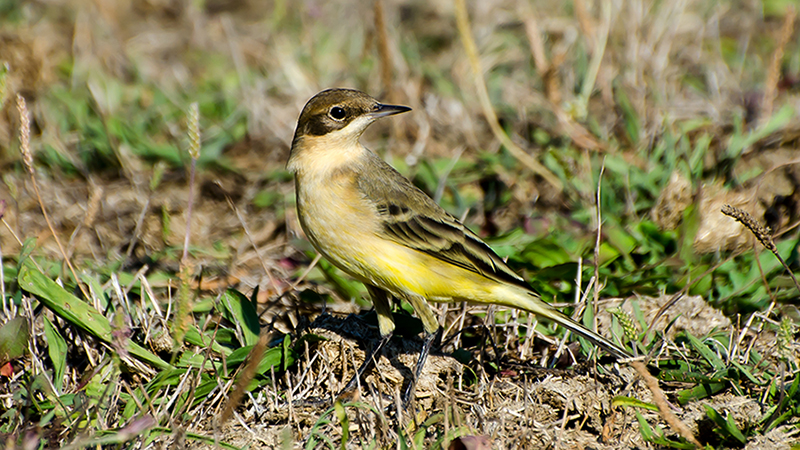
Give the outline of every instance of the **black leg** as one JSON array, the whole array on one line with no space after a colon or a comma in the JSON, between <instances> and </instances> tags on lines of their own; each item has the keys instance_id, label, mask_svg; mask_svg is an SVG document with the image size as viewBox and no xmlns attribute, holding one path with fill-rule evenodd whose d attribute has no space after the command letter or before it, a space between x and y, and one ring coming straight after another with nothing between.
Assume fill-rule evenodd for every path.
<instances>
[{"instance_id":1,"label":"black leg","mask_svg":"<svg viewBox=\"0 0 800 450\"><path fill-rule=\"evenodd\" d=\"M406 407L413 395L416 385L416 383L420 376L424 365L431 348L434 344L438 345L440 343L443 332L443 328L439 327L435 333L426 333L423 341L423 345L420 354L414 373L414 377L409 384L403 395L402 400L404 407Z\"/></svg>"},{"instance_id":2,"label":"black leg","mask_svg":"<svg viewBox=\"0 0 800 450\"><path fill-rule=\"evenodd\" d=\"M380 353L383 347L391 338L392 334L386 334L388 335L381 336L369 354L367 355L365 360L348 383L336 397L340 397L356 389L365 372L373 365L377 358L380 358Z\"/></svg>"}]
</instances>

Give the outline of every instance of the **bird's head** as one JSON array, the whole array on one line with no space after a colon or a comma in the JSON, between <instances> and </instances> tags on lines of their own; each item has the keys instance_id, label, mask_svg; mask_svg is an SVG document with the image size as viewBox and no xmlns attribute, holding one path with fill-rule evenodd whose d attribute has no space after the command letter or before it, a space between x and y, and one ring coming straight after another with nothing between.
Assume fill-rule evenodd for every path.
<instances>
[{"instance_id":1,"label":"bird's head","mask_svg":"<svg viewBox=\"0 0 800 450\"><path fill-rule=\"evenodd\" d=\"M292 145L292 154L289 161L304 146L300 144L305 140L312 140L329 145L344 146L355 145L360 137L369 125L379 118L408 111L412 108L404 106L382 104L375 99L358 90L337 88L325 90L318 93L307 102L299 117Z\"/></svg>"}]
</instances>

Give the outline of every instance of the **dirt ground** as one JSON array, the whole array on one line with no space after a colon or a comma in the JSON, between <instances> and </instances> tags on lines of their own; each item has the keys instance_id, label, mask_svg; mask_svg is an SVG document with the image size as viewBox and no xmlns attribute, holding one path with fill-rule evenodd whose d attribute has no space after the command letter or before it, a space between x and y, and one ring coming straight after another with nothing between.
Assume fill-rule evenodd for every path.
<instances>
[{"instance_id":1,"label":"dirt ground","mask_svg":"<svg viewBox=\"0 0 800 450\"><path fill-rule=\"evenodd\" d=\"M547 369L536 366L534 362L504 354L503 365L508 368L504 373L490 375L473 363L466 366L478 371L479 383L465 383L463 366L445 348L431 355L419 382L414 406L397 416L395 401L408 381L421 343L406 339L393 339L384 351L376 369L366 379L359 398L348 406L350 443L346 448L361 448L376 441L380 447L392 447L397 438L397 423L409 436L425 428L426 421L442 411L451 411L445 426L468 431L466 435L483 436L490 447L473 446L469 449L509 449L524 448L557 449L588 448L601 449L654 448L644 441L632 408L612 407L614 397L625 396L652 403L652 394L631 368L625 365L605 364L600 374L591 362L576 370ZM307 331L329 339L317 344L283 384L291 386L293 403L291 407L268 389L249 398L231 421L214 436L228 443L256 448L285 448L307 440L311 435L323 435L335 440L341 436L341 426L329 409L325 414L331 423L320 420L321 411L330 407L330 399L340 390L363 360L366 339L375 339L377 334L365 334L362 319L349 316L323 314L310 324ZM712 424L706 416L703 404L730 415L741 429L754 426L763 414L763 406L751 398L726 392L701 402L693 402L685 406L672 405L677 416L701 440L713 439ZM664 320L678 317L669 335L685 330L700 334L730 326L729 320L697 297L688 297L674 305ZM796 439L796 431L783 426L747 444L746 449L789 448ZM633 300L650 317L670 299L641 297ZM755 347L767 353L774 344L774 337L766 333L758 338ZM654 427L661 422L658 412L639 410L641 416ZM198 419L195 427L214 433L207 420ZM663 387L667 395L685 386L667 383ZM600 324L607 323L609 314L601 313ZM674 437L674 433L662 424L665 435ZM609 301L608 307L617 306L623 300Z\"/></svg>"}]
</instances>

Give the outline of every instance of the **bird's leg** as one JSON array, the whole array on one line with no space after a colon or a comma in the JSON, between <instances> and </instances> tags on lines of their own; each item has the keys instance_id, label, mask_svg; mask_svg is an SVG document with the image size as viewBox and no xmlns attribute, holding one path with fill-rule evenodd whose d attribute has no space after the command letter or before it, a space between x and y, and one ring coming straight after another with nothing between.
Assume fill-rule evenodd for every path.
<instances>
[{"instance_id":1,"label":"bird's leg","mask_svg":"<svg viewBox=\"0 0 800 450\"><path fill-rule=\"evenodd\" d=\"M339 394L338 397L355 389L364 374L380 356L380 353L385 344L389 341L393 333L395 325L394 324L387 292L373 286L365 285L370 293L378 318L380 337L353 377Z\"/></svg>"},{"instance_id":2,"label":"bird's leg","mask_svg":"<svg viewBox=\"0 0 800 450\"><path fill-rule=\"evenodd\" d=\"M414 373L414 377L403 394L403 404L407 405L413 395L416 383L420 376L425 362L432 345L436 342L440 341L443 330L438 321L432 308L425 298L418 296L408 296L408 300L422 321L425 334L421 351Z\"/></svg>"},{"instance_id":3,"label":"bird's leg","mask_svg":"<svg viewBox=\"0 0 800 450\"><path fill-rule=\"evenodd\" d=\"M419 379L426 360L432 346L435 345L439 345L443 332L443 328L439 327L435 333L428 333L426 332L420 354L414 373L414 377L407 387L403 395L402 400L404 407L408 404L414 392L416 385L416 383Z\"/></svg>"},{"instance_id":4,"label":"bird's leg","mask_svg":"<svg viewBox=\"0 0 800 450\"><path fill-rule=\"evenodd\" d=\"M342 390L337 397L342 397L342 395L350 392L357 388L358 385L365 372L375 363L376 359L380 357L380 353L383 347L391 338L392 334L387 334L389 335L381 336L379 339L349 382Z\"/></svg>"}]
</instances>

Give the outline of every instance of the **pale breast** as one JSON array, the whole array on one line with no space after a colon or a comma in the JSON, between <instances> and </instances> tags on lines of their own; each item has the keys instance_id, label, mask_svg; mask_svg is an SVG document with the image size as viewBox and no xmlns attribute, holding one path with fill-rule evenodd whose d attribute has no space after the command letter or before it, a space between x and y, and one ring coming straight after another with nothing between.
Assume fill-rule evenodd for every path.
<instances>
[{"instance_id":1,"label":"pale breast","mask_svg":"<svg viewBox=\"0 0 800 450\"><path fill-rule=\"evenodd\" d=\"M298 176L296 184L298 214L302 228L316 249L332 263L354 276L368 280L367 262L364 255L375 251L374 246L369 244L369 237L376 235L375 230L378 225L375 214L353 186L353 177L344 170L324 179Z\"/></svg>"}]
</instances>

